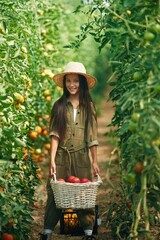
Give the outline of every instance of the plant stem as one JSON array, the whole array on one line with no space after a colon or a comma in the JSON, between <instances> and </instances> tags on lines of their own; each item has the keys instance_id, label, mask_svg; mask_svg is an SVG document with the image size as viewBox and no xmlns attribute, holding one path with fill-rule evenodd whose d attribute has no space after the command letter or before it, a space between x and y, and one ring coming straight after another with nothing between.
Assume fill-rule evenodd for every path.
<instances>
[{"instance_id":1,"label":"plant stem","mask_svg":"<svg viewBox=\"0 0 160 240\"><path fill-rule=\"evenodd\" d=\"M128 22L128 23L139 27L146 28L146 25L144 25L130 21L122 17L115 12L109 8L106 9L117 17L124 21L124 22Z\"/></svg>"},{"instance_id":2,"label":"plant stem","mask_svg":"<svg viewBox=\"0 0 160 240\"><path fill-rule=\"evenodd\" d=\"M140 198L140 199L137 206L136 213L136 217L133 230L133 238L134 236L135 240L138 240L138 233L137 228L138 230L139 221L141 217L140 218L140 213L142 201L142 198Z\"/></svg>"},{"instance_id":3,"label":"plant stem","mask_svg":"<svg viewBox=\"0 0 160 240\"><path fill-rule=\"evenodd\" d=\"M142 182L143 186L142 184L143 194L143 204L145 219L145 230L148 231L149 231L149 217L147 203L147 178L146 173L143 177L143 184Z\"/></svg>"},{"instance_id":4,"label":"plant stem","mask_svg":"<svg viewBox=\"0 0 160 240\"><path fill-rule=\"evenodd\" d=\"M124 22L128 30L128 31L134 39L138 40L137 36L133 33L129 25L127 20L124 19Z\"/></svg>"},{"instance_id":5,"label":"plant stem","mask_svg":"<svg viewBox=\"0 0 160 240\"><path fill-rule=\"evenodd\" d=\"M131 237L132 237L136 240L138 240L138 229L139 221L141 217L141 215L140 211L142 206L141 206L143 203L144 216L145 224L145 228L146 232L149 232L149 226L150 228L149 221L149 217L147 203L147 178L146 174L142 174L141 177L141 190L139 196L139 201L137 205L136 212L136 218L134 223L133 221L132 228L134 230L131 230ZM144 165L146 166L147 162L148 161L144 161Z\"/></svg>"}]
</instances>

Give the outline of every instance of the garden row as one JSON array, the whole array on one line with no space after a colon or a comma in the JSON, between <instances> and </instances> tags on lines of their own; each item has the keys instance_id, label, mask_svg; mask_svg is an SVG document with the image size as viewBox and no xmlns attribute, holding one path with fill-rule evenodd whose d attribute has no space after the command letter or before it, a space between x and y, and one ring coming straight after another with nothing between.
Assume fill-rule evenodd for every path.
<instances>
[{"instance_id":1,"label":"garden row","mask_svg":"<svg viewBox=\"0 0 160 240\"><path fill-rule=\"evenodd\" d=\"M1 48L0 57L1 62L0 65L1 70L0 85L0 148L0 229L1 235L5 232L12 234L15 239L28 239L29 224L32 219L30 215L34 205L34 197L35 187L43 177L39 163L45 160L48 156L50 145L48 134L49 116L53 102L60 95L61 91L53 84L52 77L54 73L64 60L60 58L61 53L59 39L58 26L62 12L62 7L53 3L40 0L41 1L5 1L1 1L0 34L0 44Z\"/></svg>"},{"instance_id":2,"label":"garden row","mask_svg":"<svg viewBox=\"0 0 160 240\"><path fill-rule=\"evenodd\" d=\"M107 215L107 221L111 224L113 232L114 239L138 239L142 236L148 239L152 239L151 227L158 225L158 215L160 211L159 199L160 189L160 121L160 42L160 17L159 12L160 8L159 1L153 1L149 0L145 1L139 0L131 1L125 0L122 1L116 0L111 1L94 1L90 7L90 11L86 12L90 21L85 24L79 37L78 43L82 41L89 33L98 42L100 51L104 49L108 49L111 69L113 73L107 81L108 85L113 86L109 96L115 105L115 113L111 124L116 127L115 135L118 140L118 146L120 153L120 161L121 179L119 196L121 196L121 204L114 202L112 207ZM77 41L70 46L73 47L77 45Z\"/></svg>"},{"instance_id":3,"label":"garden row","mask_svg":"<svg viewBox=\"0 0 160 240\"><path fill-rule=\"evenodd\" d=\"M93 75L94 67L94 63L97 53L89 47L79 54L79 50L75 50L64 48L75 34L77 30L82 22L81 14L74 15L73 10L79 1L75 1L71 7L68 1L50 1L40 0L36 1L28 0L1 0L0 19L0 68L1 72L0 81L0 200L0 239L5 232L14 236L14 240L27 240L31 219L31 213L36 200L34 195L36 187L44 177L41 165L49 158L50 144L48 133L49 122L51 109L54 102L61 94L62 90L55 85L52 80L53 74L62 71L62 67L69 61L81 61L85 58L85 65L89 72ZM74 20L73 15L76 17L77 21Z\"/></svg>"}]
</instances>

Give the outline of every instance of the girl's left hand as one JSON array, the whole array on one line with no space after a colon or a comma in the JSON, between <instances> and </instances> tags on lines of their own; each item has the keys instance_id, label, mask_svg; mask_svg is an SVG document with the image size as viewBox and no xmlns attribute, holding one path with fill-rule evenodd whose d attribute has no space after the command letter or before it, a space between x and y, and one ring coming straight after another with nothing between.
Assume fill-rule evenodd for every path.
<instances>
[{"instance_id":1,"label":"girl's left hand","mask_svg":"<svg viewBox=\"0 0 160 240\"><path fill-rule=\"evenodd\" d=\"M100 171L99 167L97 163L93 163L93 172L94 176L100 175Z\"/></svg>"}]
</instances>

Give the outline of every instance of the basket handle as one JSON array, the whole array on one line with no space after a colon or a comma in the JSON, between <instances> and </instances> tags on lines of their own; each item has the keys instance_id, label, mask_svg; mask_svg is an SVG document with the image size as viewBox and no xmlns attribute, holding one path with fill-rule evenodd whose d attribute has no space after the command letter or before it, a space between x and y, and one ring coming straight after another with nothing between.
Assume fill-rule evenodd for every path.
<instances>
[{"instance_id":1,"label":"basket handle","mask_svg":"<svg viewBox=\"0 0 160 240\"><path fill-rule=\"evenodd\" d=\"M99 174L95 175L97 176L97 182L102 183L103 182Z\"/></svg>"},{"instance_id":2,"label":"basket handle","mask_svg":"<svg viewBox=\"0 0 160 240\"><path fill-rule=\"evenodd\" d=\"M57 182L56 173L53 173L53 179L56 183Z\"/></svg>"}]
</instances>

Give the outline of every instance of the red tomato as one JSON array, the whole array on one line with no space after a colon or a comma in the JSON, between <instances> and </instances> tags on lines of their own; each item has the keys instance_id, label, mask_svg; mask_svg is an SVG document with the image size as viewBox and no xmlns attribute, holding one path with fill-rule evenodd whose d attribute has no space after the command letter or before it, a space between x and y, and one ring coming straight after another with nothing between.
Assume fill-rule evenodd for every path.
<instances>
[{"instance_id":1,"label":"red tomato","mask_svg":"<svg viewBox=\"0 0 160 240\"><path fill-rule=\"evenodd\" d=\"M38 206L38 202L34 202L33 207L37 208Z\"/></svg>"},{"instance_id":2,"label":"red tomato","mask_svg":"<svg viewBox=\"0 0 160 240\"><path fill-rule=\"evenodd\" d=\"M65 182L66 181L62 178L58 178L57 181L61 182Z\"/></svg>"},{"instance_id":3,"label":"red tomato","mask_svg":"<svg viewBox=\"0 0 160 240\"><path fill-rule=\"evenodd\" d=\"M67 178L67 182L73 183L73 178L74 180L75 176L70 176Z\"/></svg>"},{"instance_id":4,"label":"red tomato","mask_svg":"<svg viewBox=\"0 0 160 240\"><path fill-rule=\"evenodd\" d=\"M81 182L80 178L76 177L74 177L72 182L75 183L80 183Z\"/></svg>"},{"instance_id":5,"label":"red tomato","mask_svg":"<svg viewBox=\"0 0 160 240\"><path fill-rule=\"evenodd\" d=\"M4 233L2 236L2 240L14 240L14 238L12 234Z\"/></svg>"},{"instance_id":6,"label":"red tomato","mask_svg":"<svg viewBox=\"0 0 160 240\"><path fill-rule=\"evenodd\" d=\"M87 178L82 178L81 181L81 183L85 183L92 182Z\"/></svg>"}]
</instances>

